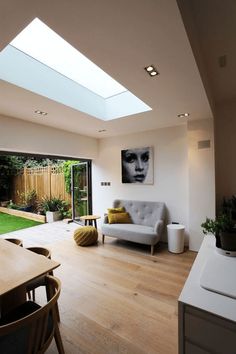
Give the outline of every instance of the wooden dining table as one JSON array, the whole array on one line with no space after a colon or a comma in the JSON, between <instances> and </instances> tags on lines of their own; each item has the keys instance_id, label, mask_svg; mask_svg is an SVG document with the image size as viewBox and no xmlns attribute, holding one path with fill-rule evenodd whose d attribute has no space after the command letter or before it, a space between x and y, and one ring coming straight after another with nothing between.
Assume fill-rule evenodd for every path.
<instances>
[{"instance_id":1,"label":"wooden dining table","mask_svg":"<svg viewBox=\"0 0 236 354\"><path fill-rule=\"evenodd\" d=\"M12 309L25 300L26 288L26 284L30 281L49 272L57 267L61 264L52 260L21 247L3 239L0 239L0 309L2 314Z\"/></svg>"}]
</instances>

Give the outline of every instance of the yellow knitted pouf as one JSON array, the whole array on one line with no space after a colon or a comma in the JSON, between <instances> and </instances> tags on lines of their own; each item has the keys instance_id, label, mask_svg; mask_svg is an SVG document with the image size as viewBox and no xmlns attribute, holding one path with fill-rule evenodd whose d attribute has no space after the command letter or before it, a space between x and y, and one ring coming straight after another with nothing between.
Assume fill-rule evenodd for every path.
<instances>
[{"instance_id":1,"label":"yellow knitted pouf","mask_svg":"<svg viewBox=\"0 0 236 354\"><path fill-rule=\"evenodd\" d=\"M92 226L84 226L80 228L79 228L74 231L74 239L78 246L87 246L92 245L96 243L98 239L98 233L96 228Z\"/></svg>"}]
</instances>

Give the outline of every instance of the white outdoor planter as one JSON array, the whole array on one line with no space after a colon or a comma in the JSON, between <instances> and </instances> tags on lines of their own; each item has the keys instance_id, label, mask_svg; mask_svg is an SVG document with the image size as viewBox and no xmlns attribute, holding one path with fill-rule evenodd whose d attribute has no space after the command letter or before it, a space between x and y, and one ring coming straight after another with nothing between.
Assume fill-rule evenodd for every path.
<instances>
[{"instance_id":1,"label":"white outdoor planter","mask_svg":"<svg viewBox=\"0 0 236 354\"><path fill-rule=\"evenodd\" d=\"M58 211L53 212L49 211L47 211L46 214L46 222L51 223L56 221L61 220L61 213Z\"/></svg>"}]
</instances>

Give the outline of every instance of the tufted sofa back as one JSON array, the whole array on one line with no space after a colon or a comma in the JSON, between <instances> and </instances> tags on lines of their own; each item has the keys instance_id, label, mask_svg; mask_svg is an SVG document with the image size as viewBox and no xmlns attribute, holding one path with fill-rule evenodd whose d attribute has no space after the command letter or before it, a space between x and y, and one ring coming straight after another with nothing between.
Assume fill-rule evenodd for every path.
<instances>
[{"instance_id":1,"label":"tufted sofa back","mask_svg":"<svg viewBox=\"0 0 236 354\"><path fill-rule=\"evenodd\" d=\"M123 206L130 215L132 220L134 224L149 226L154 227L157 221L161 219L164 220L165 214L165 204L161 202L140 201L128 200L118 200L118 199L114 201L113 205L114 207L118 207Z\"/></svg>"}]
</instances>

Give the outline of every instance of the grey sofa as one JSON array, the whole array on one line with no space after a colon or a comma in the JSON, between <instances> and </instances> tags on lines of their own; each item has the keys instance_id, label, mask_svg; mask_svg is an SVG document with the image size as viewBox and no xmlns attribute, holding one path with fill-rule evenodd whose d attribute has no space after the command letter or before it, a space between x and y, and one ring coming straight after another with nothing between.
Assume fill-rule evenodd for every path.
<instances>
[{"instance_id":1,"label":"grey sofa","mask_svg":"<svg viewBox=\"0 0 236 354\"><path fill-rule=\"evenodd\" d=\"M165 204L161 202L138 201L130 200L115 200L112 207L119 207L123 206L130 215L132 220L132 224L109 224L107 215L105 215L103 224L101 228L102 232L103 240L103 244L105 240L105 236L109 236L118 238L143 244L151 245L151 253L153 256L154 250L154 246L159 242L163 228L164 223L165 211Z\"/></svg>"}]
</instances>

